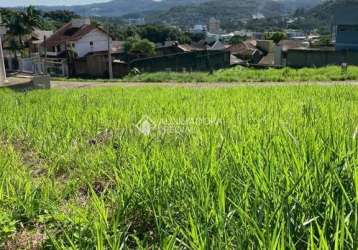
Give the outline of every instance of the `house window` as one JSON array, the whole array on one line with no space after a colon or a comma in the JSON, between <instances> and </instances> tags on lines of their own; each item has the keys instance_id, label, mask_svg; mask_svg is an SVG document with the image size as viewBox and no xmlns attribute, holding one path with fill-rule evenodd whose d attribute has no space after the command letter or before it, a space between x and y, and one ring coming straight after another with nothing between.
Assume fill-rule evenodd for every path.
<instances>
[{"instance_id":1,"label":"house window","mask_svg":"<svg viewBox=\"0 0 358 250\"><path fill-rule=\"evenodd\" d=\"M94 45L93 41L89 41L91 42L89 43L92 48Z\"/></svg>"}]
</instances>

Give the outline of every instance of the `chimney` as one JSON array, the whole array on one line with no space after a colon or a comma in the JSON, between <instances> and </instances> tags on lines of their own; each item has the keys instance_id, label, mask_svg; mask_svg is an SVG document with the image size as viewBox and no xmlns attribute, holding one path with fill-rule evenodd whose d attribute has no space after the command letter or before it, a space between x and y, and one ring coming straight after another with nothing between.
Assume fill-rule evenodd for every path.
<instances>
[{"instance_id":1,"label":"chimney","mask_svg":"<svg viewBox=\"0 0 358 250\"><path fill-rule=\"evenodd\" d=\"M91 24L91 22L89 18L75 18L77 19L72 19L71 22L72 28L79 28L85 25L87 25Z\"/></svg>"}]
</instances>

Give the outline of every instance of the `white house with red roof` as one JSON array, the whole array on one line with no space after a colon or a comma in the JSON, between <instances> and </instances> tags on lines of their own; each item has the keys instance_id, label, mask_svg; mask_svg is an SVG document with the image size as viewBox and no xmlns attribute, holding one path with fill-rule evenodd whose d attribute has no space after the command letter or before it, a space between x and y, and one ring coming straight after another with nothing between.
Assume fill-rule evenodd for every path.
<instances>
[{"instance_id":1,"label":"white house with red roof","mask_svg":"<svg viewBox=\"0 0 358 250\"><path fill-rule=\"evenodd\" d=\"M64 25L45 41L44 44L47 50L47 55L61 58L66 56L66 51L70 49L75 52L78 58L83 57L89 53L104 51L108 51L108 40L112 48L112 38L107 32L102 29L91 24L90 19L86 18L84 19L74 19L70 22Z\"/></svg>"}]
</instances>

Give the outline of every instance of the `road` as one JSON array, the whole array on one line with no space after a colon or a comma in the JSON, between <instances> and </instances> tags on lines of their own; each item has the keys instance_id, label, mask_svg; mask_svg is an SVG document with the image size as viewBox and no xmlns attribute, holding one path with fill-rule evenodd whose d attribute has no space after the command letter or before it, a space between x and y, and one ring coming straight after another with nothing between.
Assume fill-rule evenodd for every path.
<instances>
[{"instance_id":1,"label":"road","mask_svg":"<svg viewBox=\"0 0 358 250\"><path fill-rule=\"evenodd\" d=\"M51 81L51 88L56 89L69 89L92 88L122 87L126 88L147 87L162 87L185 88L223 88L246 87L250 86L255 87L263 87L286 86L306 86L310 85L325 86L340 86L349 85L353 86L358 85L358 81L327 81L291 82L245 82L227 83L223 82L213 83L183 83L165 82L157 83L135 82L111 82L89 81ZM27 89L32 87L30 77L10 77L8 83L0 86L0 87L21 88Z\"/></svg>"}]
</instances>

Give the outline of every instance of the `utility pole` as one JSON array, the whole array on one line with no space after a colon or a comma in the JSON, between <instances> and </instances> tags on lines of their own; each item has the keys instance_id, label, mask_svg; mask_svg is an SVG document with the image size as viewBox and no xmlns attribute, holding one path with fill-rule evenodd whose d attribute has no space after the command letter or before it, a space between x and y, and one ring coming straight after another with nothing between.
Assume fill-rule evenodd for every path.
<instances>
[{"instance_id":1,"label":"utility pole","mask_svg":"<svg viewBox=\"0 0 358 250\"><path fill-rule=\"evenodd\" d=\"M3 36L6 32L6 30L5 26L2 25L2 20L0 15L0 85L5 83L7 82L6 78L6 74L4 58L2 44L2 34Z\"/></svg>"},{"instance_id":2,"label":"utility pole","mask_svg":"<svg viewBox=\"0 0 358 250\"><path fill-rule=\"evenodd\" d=\"M108 50L108 62L109 78L110 80L113 79L113 75L112 58L112 50L111 37L109 31L110 33L109 28L109 24L107 24L107 34Z\"/></svg>"},{"instance_id":3,"label":"utility pole","mask_svg":"<svg viewBox=\"0 0 358 250\"><path fill-rule=\"evenodd\" d=\"M47 75L48 71L47 73L47 38L45 34L44 39L44 44L43 42L44 48L44 62L43 67L44 67L43 71L44 70L43 74Z\"/></svg>"}]
</instances>

